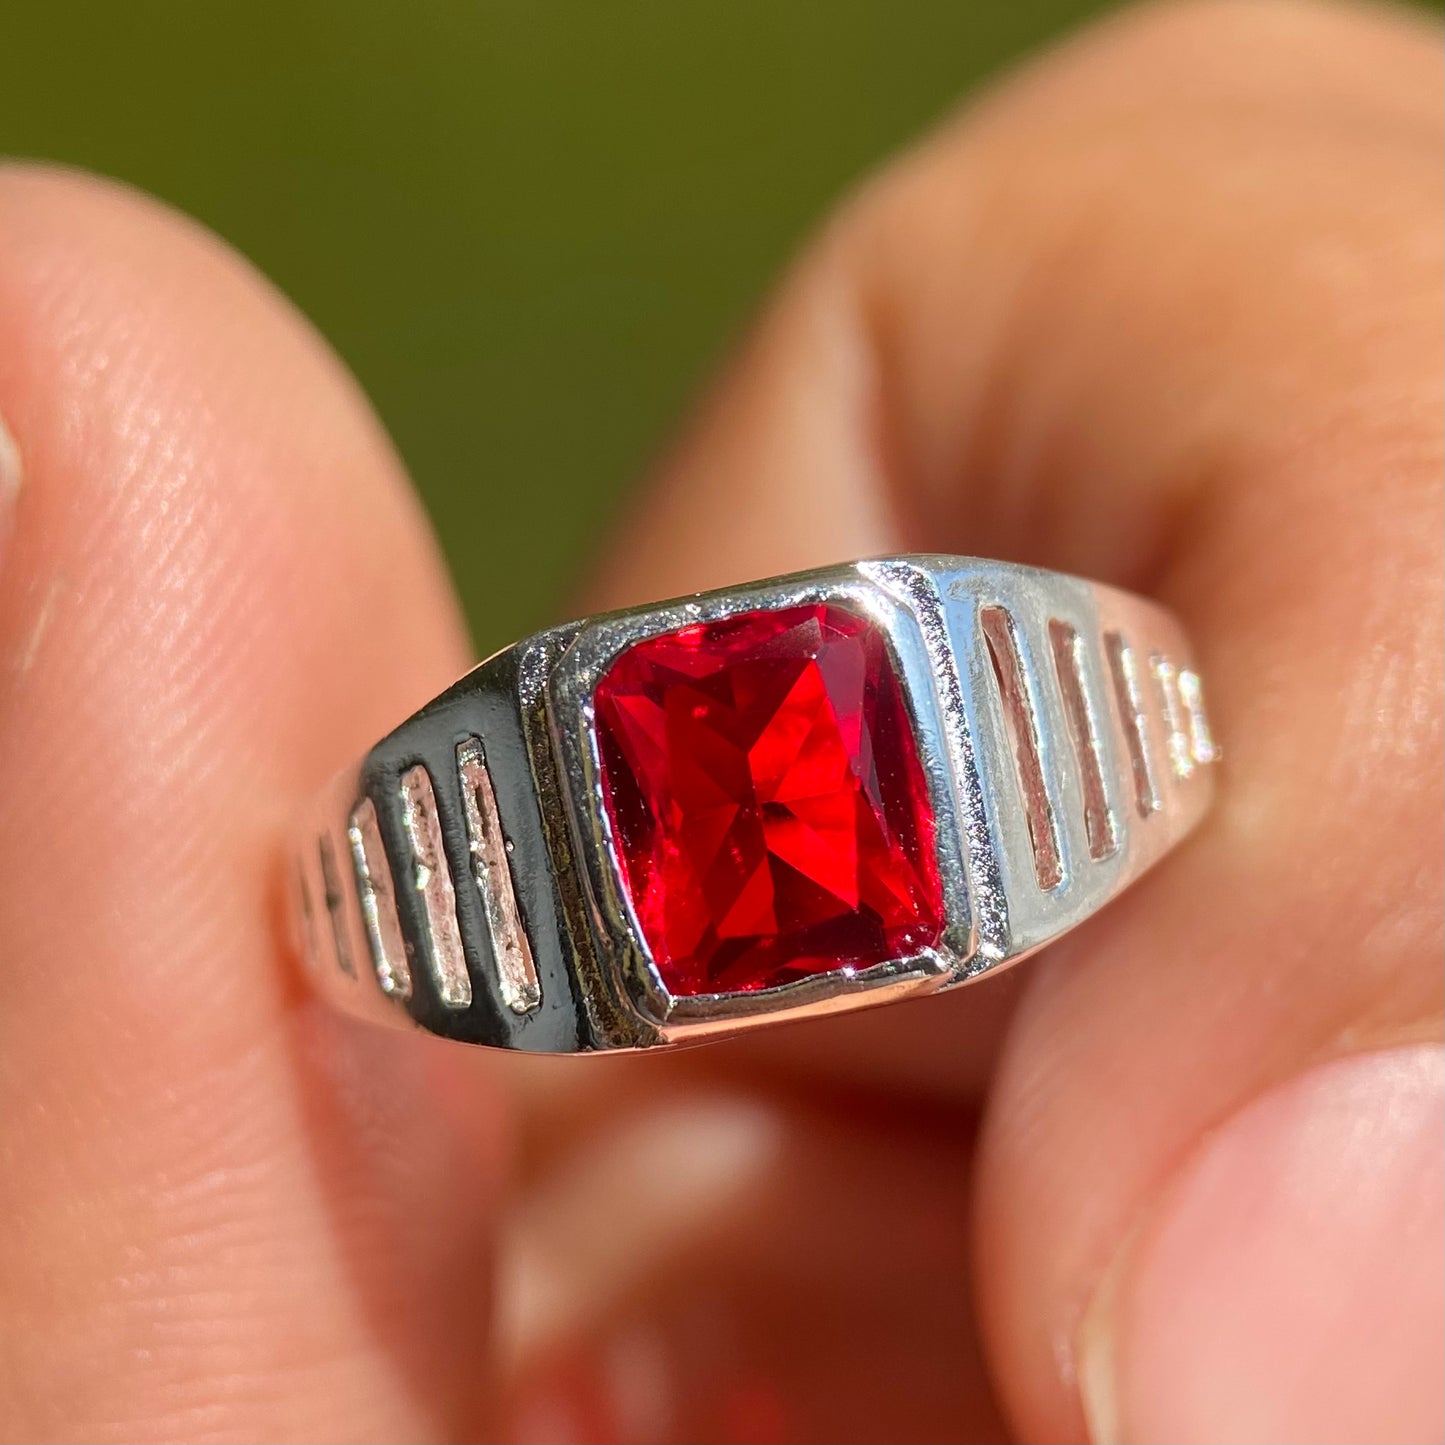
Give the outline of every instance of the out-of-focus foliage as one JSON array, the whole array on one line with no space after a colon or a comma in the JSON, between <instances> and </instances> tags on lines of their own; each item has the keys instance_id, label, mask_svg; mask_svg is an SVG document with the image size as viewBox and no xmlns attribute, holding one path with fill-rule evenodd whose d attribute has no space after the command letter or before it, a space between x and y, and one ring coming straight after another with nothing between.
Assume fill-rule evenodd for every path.
<instances>
[{"instance_id":1,"label":"out-of-focus foliage","mask_svg":"<svg viewBox=\"0 0 1445 1445\"><path fill-rule=\"evenodd\" d=\"M1089 0L655 0L534 5L490 0L127 0L117 3L10 4L0 28L0 152L60 159L123 177L196 215L241 248L307 312L359 375L412 470L434 516L483 650L547 619L621 491L642 473L698 383L810 224L850 182L1008 59L1101 7Z\"/></svg>"}]
</instances>

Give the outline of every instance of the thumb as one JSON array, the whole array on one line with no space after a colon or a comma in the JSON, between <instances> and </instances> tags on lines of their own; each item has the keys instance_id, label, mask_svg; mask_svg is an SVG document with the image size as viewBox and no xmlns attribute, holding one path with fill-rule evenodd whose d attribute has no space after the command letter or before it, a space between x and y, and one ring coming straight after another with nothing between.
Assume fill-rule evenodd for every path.
<instances>
[{"instance_id":1,"label":"thumb","mask_svg":"<svg viewBox=\"0 0 1445 1445\"><path fill-rule=\"evenodd\" d=\"M1445 1053L1423 1046L1332 1061L1279 1087L1248 1106L1201 1145L1121 1252L1097 1293L1080 1332L1081 1391L1095 1440L1361 1439L1415 1439L1422 1421L1442 1415L1438 1338L1439 1282L1445 1271L1445 1244L1439 1226L1445 1182L1440 1140L1445 1131Z\"/></svg>"}]
</instances>

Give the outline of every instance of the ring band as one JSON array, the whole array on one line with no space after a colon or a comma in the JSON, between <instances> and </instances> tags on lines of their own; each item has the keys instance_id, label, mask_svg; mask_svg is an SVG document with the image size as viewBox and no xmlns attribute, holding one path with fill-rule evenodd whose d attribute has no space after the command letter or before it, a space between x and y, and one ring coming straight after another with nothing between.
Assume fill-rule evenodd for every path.
<instances>
[{"instance_id":1,"label":"ring band","mask_svg":"<svg viewBox=\"0 0 1445 1445\"><path fill-rule=\"evenodd\" d=\"M1011 564L945 556L906 556L846 564L549 628L494 655L389 735L312 802L298 828L290 877L297 946L320 993L350 1013L475 1044L546 1053L645 1048L724 1036L773 1022L944 991L1018 960L1089 916L1188 833L1207 808L1216 753L1188 646L1176 619L1151 602L1095 583Z\"/></svg>"}]
</instances>

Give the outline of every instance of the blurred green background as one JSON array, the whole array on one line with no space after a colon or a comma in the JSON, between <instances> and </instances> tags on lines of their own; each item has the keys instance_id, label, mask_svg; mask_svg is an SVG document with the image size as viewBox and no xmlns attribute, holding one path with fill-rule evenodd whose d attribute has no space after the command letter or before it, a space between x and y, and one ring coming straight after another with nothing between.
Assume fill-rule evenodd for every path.
<instances>
[{"instance_id":1,"label":"blurred green background","mask_svg":"<svg viewBox=\"0 0 1445 1445\"><path fill-rule=\"evenodd\" d=\"M712 0L529 4L516 0L264 0L247 3L12 3L0 28L0 152L57 158L124 178L194 214L229 239L298 302L356 371L405 457L435 519L483 652L548 619L623 489L642 474L694 390L802 236L843 188L1001 64L1102 7L1094 0Z\"/></svg>"}]
</instances>

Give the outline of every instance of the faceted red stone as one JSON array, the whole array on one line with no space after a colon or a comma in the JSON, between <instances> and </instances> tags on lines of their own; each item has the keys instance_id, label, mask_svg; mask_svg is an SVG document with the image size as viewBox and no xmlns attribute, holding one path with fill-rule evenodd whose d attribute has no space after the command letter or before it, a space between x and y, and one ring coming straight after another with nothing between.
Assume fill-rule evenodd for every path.
<instances>
[{"instance_id":1,"label":"faceted red stone","mask_svg":"<svg viewBox=\"0 0 1445 1445\"><path fill-rule=\"evenodd\" d=\"M640 642L619 656L596 688L595 709L605 801L633 907L667 989L677 996L757 990L846 966L867 967L936 944L943 920L931 804L902 694L884 638L874 625L844 608L820 604L738 615Z\"/></svg>"}]
</instances>

